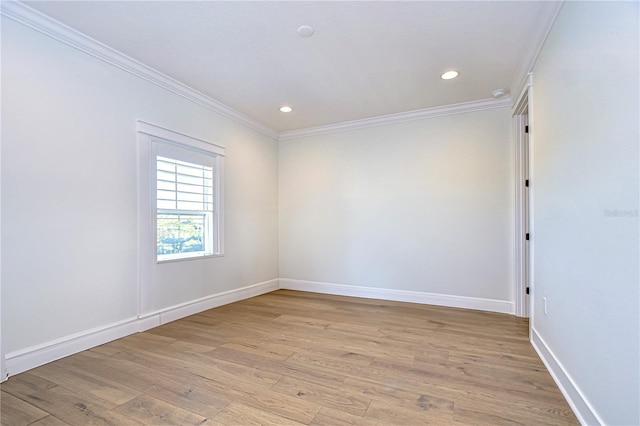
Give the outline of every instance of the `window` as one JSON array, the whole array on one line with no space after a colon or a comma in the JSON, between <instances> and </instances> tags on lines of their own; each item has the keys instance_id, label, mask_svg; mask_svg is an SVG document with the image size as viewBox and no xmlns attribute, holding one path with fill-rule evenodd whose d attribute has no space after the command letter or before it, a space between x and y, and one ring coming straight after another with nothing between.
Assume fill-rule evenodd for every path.
<instances>
[{"instance_id":1,"label":"window","mask_svg":"<svg viewBox=\"0 0 640 426\"><path fill-rule=\"evenodd\" d=\"M141 226L141 241L153 244L153 251L157 262L223 255L222 225L222 176L224 148L174 132L144 123L138 122L141 177L141 215L145 217L153 226ZM141 216L141 222L146 222L145 218Z\"/></svg>"},{"instance_id":2,"label":"window","mask_svg":"<svg viewBox=\"0 0 640 426\"><path fill-rule=\"evenodd\" d=\"M214 168L208 165L183 161L156 154L156 248L158 260L166 260L177 257L185 257L193 255L208 255L213 254L213 220L215 212L213 178Z\"/></svg>"}]
</instances>

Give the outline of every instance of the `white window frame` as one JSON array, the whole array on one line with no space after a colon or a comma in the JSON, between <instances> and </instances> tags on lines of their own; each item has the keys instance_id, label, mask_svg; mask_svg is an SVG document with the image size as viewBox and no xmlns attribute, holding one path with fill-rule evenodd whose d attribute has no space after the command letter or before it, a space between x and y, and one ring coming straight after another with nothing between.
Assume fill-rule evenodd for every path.
<instances>
[{"instance_id":1,"label":"white window frame","mask_svg":"<svg viewBox=\"0 0 640 426\"><path fill-rule=\"evenodd\" d=\"M139 176L139 241L141 268L141 279L146 282L145 277L151 277L153 272L146 269L155 264L186 261L224 256L224 165L225 147L195 138L138 120L136 127L138 138ZM159 147L177 148L178 152L183 151L187 157L191 154L210 157L214 166L214 199L215 207L213 221L213 244L212 253L181 256L171 256L159 260L157 253L156 161L157 153L163 150Z\"/></svg>"},{"instance_id":2,"label":"white window frame","mask_svg":"<svg viewBox=\"0 0 640 426\"><path fill-rule=\"evenodd\" d=\"M204 250L195 252L184 252L172 254L156 254L156 259L158 263L171 260L178 260L193 257L202 257L219 254L219 248L217 234L217 194L217 160L215 155L194 150L152 137L152 156L158 163L162 162L166 165L173 165L174 171L162 172L176 182L172 185L174 189L169 191L162 190L157 186L160 181L158 167L154 167L156 174L154 178L156 194L156 221L160 215L169 215L178 214L203 216L203 226ZM196 167L192 171L200 170L202 166L212 168L211 173L212 193L208 203L203 202L192 203L192 209L179 208L181 195L187 194L180 190L179 175L175 169L185 163ZM163 199L165 206L172 205L172 207L161 207L160 191L170 199ZM193 188L201 190L204 195L208 186L199 186ZM156 222L156 244L158 241L159 222ZM201 184L205 184L199 178Z\"/></svg>"}]
</instances>

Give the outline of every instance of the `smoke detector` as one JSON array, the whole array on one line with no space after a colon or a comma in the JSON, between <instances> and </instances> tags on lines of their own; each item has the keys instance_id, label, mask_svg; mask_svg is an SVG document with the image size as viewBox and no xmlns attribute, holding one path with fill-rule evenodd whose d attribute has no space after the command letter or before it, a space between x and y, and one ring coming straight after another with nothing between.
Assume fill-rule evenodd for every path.
<instances>
[{"instance_id":1,"label":"smoke detector","mask_svg":"<svg viewBox=\"0 0 640 426\"><path fill-rule=\"evenodd\" d=\"M499 98L504 96L509 92L505 89L497 89L492 92L492 96L495 98Z\"/></svg>"},{"instance_id":2,"label":"smoke detector","mask_svg":"<svg viewBox=\"0 0 640 426\"><path fill-rule=\"evenodd\" d=\"M297 34L301 37L307 38L312 36L314 34L315 30L311 26L307 25L301 25L297 30Z\"/></svg>"}]
</instances>

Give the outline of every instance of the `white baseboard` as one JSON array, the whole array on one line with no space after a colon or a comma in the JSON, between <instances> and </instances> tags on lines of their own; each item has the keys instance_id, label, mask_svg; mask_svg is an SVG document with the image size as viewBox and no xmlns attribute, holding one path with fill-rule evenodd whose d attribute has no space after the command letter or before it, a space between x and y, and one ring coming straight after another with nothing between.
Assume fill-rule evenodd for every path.
<instances>
[{"instance_id":1,"label":"white baseboard","mask_svg":"<svg viewBox=\"0 0 640 426\"><path fill-rule=\"evenodd\" d=\"M219 306L239 301L279 289L279 279L272 280L216 294L192 301L170 307L151 313L88 330L25 349L6 354L6 369L9 377L56 360L135 333Z\"/></svg>"},{"instance_id":2,"label":"white baseboard","mask_svg":"<svg viewBox=\"0 0 640 426\"><path fill-rule=\"evenodd\" d=\"M191 315L210 309L280 289L287 289L357 297L408 302L488 311L513 314L515 307L513 302L497 300L396 290L344 285L288 279L276 279L212 295L125 320L88 330L39 345L6 354L6 369L9 377L36 367L99 345Z\"/></svg>"},{"instance_id":3,"label":"white baseboard","mask_svg":"<svg viewBox=\"0 0 640 426\"><path fill-rule=\"evenodd\" d=\"M95 328L51 341L46 343L10 353L6 354L6 368L9 377L14 375L53 361L137 332L138 331L137 318L132 318L126 320Z\"/></svg>"},{"instance_id":4,"label":"white baseboard","mask_svg":"<svg viewBox=\"0 0 640 426\"><path fill-rule=\"evenodd\" d=\"M205 297L184 303L143 315L139 316L139 331L143 331L178 319L220 306L232 303L277 290L279 287L279 280L276 279L228 291Z\"/></svg>"},{"instance_id":5,"label":"white baseboard","mask_svg":"<svg viewBox=\"0 0 640 426\"><path fill-rule=\"evenodd\" d=\"M280 288L284 289L304 291L347 296L407 302L470 309L512 314L516 313L514 302L499 300L448 295L389 289L355 286L280 278Z\"/></svg>"},{"instance_id":6,"label":"white baseboard","mask_svg":"<svg viewBox=\"0 0 640 426\"><path fill-rule=\"evenodd\" d=\"M605 424L567 372L560 361L556 357L539 334L536 329L532 327L531 332L531 343L545 365L579 421L583 425L603 425Z\"/></svg>"}]
</instances>

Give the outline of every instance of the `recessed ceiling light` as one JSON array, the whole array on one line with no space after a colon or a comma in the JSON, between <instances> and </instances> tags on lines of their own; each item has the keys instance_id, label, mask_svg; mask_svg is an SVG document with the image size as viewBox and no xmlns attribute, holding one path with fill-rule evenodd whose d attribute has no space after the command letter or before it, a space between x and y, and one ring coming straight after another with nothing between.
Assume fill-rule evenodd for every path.
<instances>
[{"instance_id":1,"label":"recessed ceiling light","mask_svg":"<svg viewBox=\"0 0 640 426\"><path fill-rule=\"evenodd\" d=\"M459 72L454 70L444 72L441 76L441 79L446 80L448 80L456 78L459 74Z\"/></svg>"},{"instance_id":2,"label":"recessed ceiling light","mask_svg":"<svg viewBox=\"0 0 640 426\"><path fill-rule=\"evenodd\" d=\"M310 26L308 25L301 25L297 30L298 36L307 38L312 36L313 35L315 30Z\"/></svg>"},{"instance_id":3,"label":"recessed ceiling light","mask_svg":"<svg viewBox=\"0 0 640 426\"><path fill-rule=\"evenodd\" d=\"M293 111L291 110L293 109L289 106L282 106L281 108L280 106L280 111L286 113Z\"/></svg>"}]
</instances>

